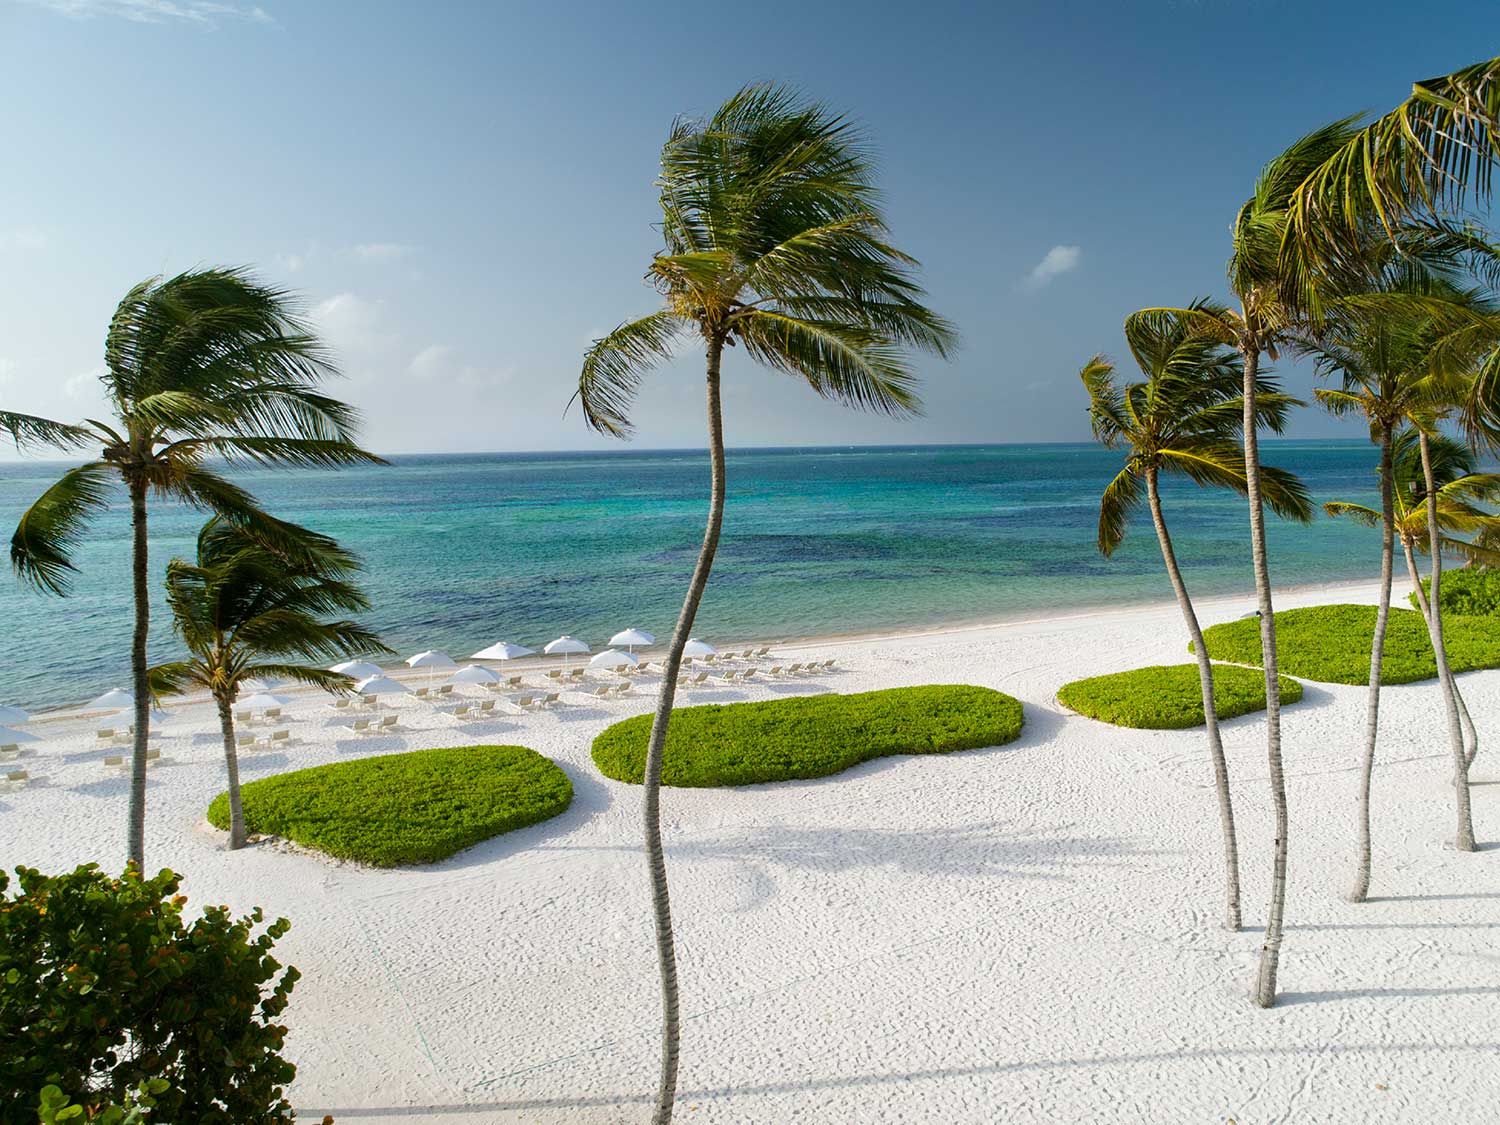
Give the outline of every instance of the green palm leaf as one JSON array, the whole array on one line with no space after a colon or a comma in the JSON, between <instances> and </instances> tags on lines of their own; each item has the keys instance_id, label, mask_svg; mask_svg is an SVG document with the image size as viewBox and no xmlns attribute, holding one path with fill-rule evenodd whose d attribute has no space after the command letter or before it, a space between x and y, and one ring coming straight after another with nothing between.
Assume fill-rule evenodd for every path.
<instances>
[{"instance_id":1,"label":"green palm leaf","mask_svg":"<svg viewBox=\"0 0 1500 1125\"><path fill-rule=\"evenodd\" d=\"M70 558L72 549L80 540L90 518L107 507L115 473L113 467L102 462L93 462L69 470L33 503L20 519L11 541L11 563L18 577L38 588L54 594L67 594L75 568Z\"/></svg>"}]
</instances>

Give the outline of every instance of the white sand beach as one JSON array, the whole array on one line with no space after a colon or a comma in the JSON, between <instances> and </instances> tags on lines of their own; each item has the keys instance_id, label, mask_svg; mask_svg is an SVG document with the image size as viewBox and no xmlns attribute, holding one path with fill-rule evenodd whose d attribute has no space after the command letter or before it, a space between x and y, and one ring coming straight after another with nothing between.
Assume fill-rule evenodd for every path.
<instances>
[{"instance_id":1,"label":"white sand beach","mask_svg":"<svg viewBox=\"0 0 1500 1125\"><path fill-rule=\"evenodd\" d=\"M1246 929L1222 931L1219 833L1202 733L1116 729L1063 711L1053 697L1059 684L1081 676L1187 659L1177 608L1165 605L909 636L823 642L779 653L838 657L832 675L688 694L682 704L932 683L972 682L1012 693L1026 705L1025 734L1005 749L879 760L824 780L723 790L667 790L662 803L684 996L680 1120L691 1122L1474 1122L1494 1119L1500 1086L1500 739L1485 718L1500 710L1500 671L1461 677L1482 737L1472 793L1480 853L1457 855L1436 683L1388 688L1374 788L1375 872L1370 903L1348 905L1356 765L1365 689L1312 684L1284 717L1291 818L1291 879L1279 1006L1257 1011L1247 997L1268 890L1270 821L1262 722L1251 716L1224 724L1244 860ZM408 696L398 703L404 734L356 741L320 697L298 694L290 708L297 745L243 756L244 779L366 754L470 743L521 743L561 762L576 786L573 806L558 819L497 838L428 868L373 871L267 842L230 854L202 815L224 780L217 722L204 703L174 707L149 784L148 862L182 872L189 898L292 919L278 956L303 971L288 1013L298 1115L349 1122L607 1122L644 1120L656 1079L659 1007L639 833L640 789L605 780L589 761L591 739L612 721L651 708L653 689L604 703L569 694L558 710L463 727ZM35 724L48 741L23 760L37 780L0 796L2 862L57 870L95 859L114 869L124 853L125 777L102 770L90 720ZM1373 584L1283 594L1277 608L1374 598ZM1239 617L1254 601L1247 596L1203 602L1204 624Z\"/></svg>"}]
</instances>

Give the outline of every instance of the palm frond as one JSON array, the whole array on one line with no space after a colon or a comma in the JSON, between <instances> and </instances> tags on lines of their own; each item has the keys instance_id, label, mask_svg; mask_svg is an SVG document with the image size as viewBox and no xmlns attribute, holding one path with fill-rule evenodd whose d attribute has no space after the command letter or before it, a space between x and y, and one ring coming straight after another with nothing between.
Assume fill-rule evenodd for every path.
<instances>
[{"instance_id":1,"label":"palm frond","mask_svg":"<svg viewBox=\"0 0 1500 1125\"><path fill-rule=\"evenodd\" d=\"M1323 505L1325 513L1331 517L1340 518L1348 518L1363 526L1377 528L1382 525L1383 517L1380 512L1365 506L1349 502L1328 502Z\"/></svg>"},{"instance_id":2,"label":"palm frond","mask_svg":"<svg viewBox=\"0 0 1500 1125\"><path fill-rule=\"evenodd\" d=\"M70 574L77 569L71 559L72 550L80 540L88 520L108 506L111 485L116 478L115 468L103 462L93 462L69 470L43 493L21 517L11 541L11 563L18 577L39 589L58 595L67 595L71 583Z\"/></svg>"},{"instance_id":3,"label":"palm frond","mask_svg":"<svg viewBox=\"0 0 1500 1125\"><path fill-rule=\"evenodd\" d=\"M1139 476L1130 467L1119 472L1106 488L1101 498L1097 537L1097 547L1104 556L1110 556L1124 538L1130 516L1139 506L1143 498Z\"/></svg>"},{"instance_id":4,"label":"palm frond","mask_svg":"<svg viewBox=\"0 0 1500 1125\"><path fill-rule=\"evenodd\" d=\"M9 411L0 411L0 429L8 433L18 450L41 446L45 446L62 450L80 449L97 441L97 436L85 427L72 424L57 422L39 416Z\"/></svg>"},{"instance_id":5,"label":"palm frond","mask_svg":"<svg viewBox=\"0 0 1500 1125\"><path fill-rule=\"evenodd\" d=\"M906 365L904 353L882 334L845 323L807 320L787 314L760 309L737 321L737 328L749 354L769 367L802 377L818 395L860 408L896 416L920 413L920 401L915 392L915 377Z\"/></svg>"},{"instance_id":6,"label":"palm frond","mask_svg":"<svg viewBox=\"0 0 1500 1125\"><path fill-rule=\"evenodd\" d=\"M684 323L674 312L662 311L622 324L607 335L595 341L585 356L574 400L580 402L587 424L596 431L618 437L628 436L632 429L628 414L643 376L660 362L670 357L672 344Z\"/></svg>"}]
</instances>

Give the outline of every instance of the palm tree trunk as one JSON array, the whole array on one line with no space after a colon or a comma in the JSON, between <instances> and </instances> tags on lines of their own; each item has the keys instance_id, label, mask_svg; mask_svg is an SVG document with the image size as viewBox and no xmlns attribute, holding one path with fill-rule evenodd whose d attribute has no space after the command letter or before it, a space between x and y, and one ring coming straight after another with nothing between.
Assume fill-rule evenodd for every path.
<instances>
[{"instance_id":1,"label":"palm tree trunk","mask_svg":"<svg viewBox=\"0 0 1500 1125\"><path fill-rule=\"evenodd\" d=\"M1458 708L1466 746L1465 757L1466 766L1471 767L1478 750L1477 730L1462 693L1455 680L1453 687L1454 695ZM1403 544L1413 587L1415 600L1424 619L1430 629L1430 613L1427 598L1421 584L1420 575L1412 544L1403 540Z\"/></svg>"},{"instance_id":2,"label":"palm tree trunk","mask_svg":"<svg viewBox=\"0 0 1500 1125\"><path fill-rule=\"evenodd\" d=\"M216 698L224 746L228 783L227 789L230 811L230 850L238 850L245 845L246 831L243 813L232 710L231 703L227 697Z\"/></svg>"},{"instance_id":3,"label":"palm tree trunk","mask_svg":"<svg viewBox=\"0 0 1500 1125\"><path fill-rule=\"evenodd\" d=\"M1428 629L1434 652L1444 703L1449 739L1454 761L1454 779L1457 821L1454 845L1459 852L1476 851L1470 806L1468 769L1454 689L1453 676L1448 660L1443 636L1440 586L1442 566L1441 555L1441 535L1438 516L1436 483L1431 461L1429 437L1425 432L1418 432L1426 493L1431 572Z\"/></svg>"},{"instance_id":4,"label":"palm tree trunk","mask_svg":"<svg viewBox=\"0 0 1500 1125\"><path fill-rule=\"evenodd\" d=\"M645 845L652 896L663 1009L663 1027L661 1072L653 1125L666 1125L672 1119L679 1060L679 996L674 943L665 862L660 829L660 787L663 756L682 656L708 581L720 537L726 485L720 390L720 365L723 341L717 338L710 341L707 356L707 401L710 445L711 487L709 518L691 582L670 641L645 763L643 801Z\"/></svg>"},{"instance_id":5,"label":"palm tree trunk","mask_svg":"<svg viewBox=\"0 0 1500 1125\"><path fill-rule=\"evenodd\" d=\"M146 769L149 734L150 698L147 671L147 643L149 627L148 538L145 481L137 477L130 477L128 487L131 511L134 620L131 655L132 689L134 696L134 730L130 793L129 797L127 858L141 874L145 875L144 858Z\"/></svg>"},{"instance_id":6,"label":"palm tree trunk","mask_svg":"<svg viewBox=\"0 0 1500 1125\"><path fill-rule=\"evenodd\" d=\"M1156 472L1152 469L1147 476L1148 494L1152 516L1165 565L1180 607L1197 658L1210 757L1214 774L1224 852L1226 903L1225 926L1232 931L1240 930L1241 922L1238 852L1227 766L1224 755L1215 704L1212 667L1200 626L1176 560L1172 542L1163 515Z\"/></svg>"},{"instance_id":7,"label":"palm tree trunk","mask_svg":"<svg viewBox=\"0 0 1500 1125\"><path fill-rule=\"evenodd\" d=\"M1288 812L1281 751L1279 678L1273 605L1265 539L1256 414L1259 344L1242 344L1240 348L1244 363L1243 382L1243 436L1253 564L1258 600L1265 679L1267 752L1275 826L1270 904L1253 996L1259 1007L1269 1007L1275 1004L1286 891Z\"/></svg>"},{"instance_id":8,"label":"palm tree trunk","mask_svg":"<svg viewBox=\"0 0 1500 1125\"><path fill-rule=\"evenodd\" d=\"M1378 736L1379 709L1383 672L1383 652L1389 616L1393 571L1394 508L1392 470L1392 431L1390 425L1382 424L1380 430L1380 471L1383 539L1381 582L1377 614L1372 642L1367 711L1365 751L1362 761L1357 803L1357 871L1349 897L1352 902L1363 902L1367 898L1371 877L1372 856L1370 817L1371 782Z\"/></svg>"}]
</instances>

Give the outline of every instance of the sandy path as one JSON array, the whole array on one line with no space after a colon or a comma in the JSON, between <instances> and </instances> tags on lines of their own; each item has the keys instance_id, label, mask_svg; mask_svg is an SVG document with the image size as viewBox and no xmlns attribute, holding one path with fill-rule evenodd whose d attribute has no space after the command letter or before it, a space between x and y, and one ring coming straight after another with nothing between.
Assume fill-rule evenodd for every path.
<instances>
[{"instance_id":1,"label":"sandy path","mask_svg":"<svg viewBox=\"0 0 1500 1125\"><path fill-rule=\"evenodd\" d=\"M1435 684L1389 688L1375 788L1375 901L1356 907L1340 900L1351 864L1353 769L1362 723L1363 689L1313 685L1284 718L1293 830L1282 1005L1262 1013L1246 999L1268 887L1269 819L1261 723L1250 716L1224 726L1241 831L1247 930L1222 933L1216 813L1200 734L1117 730L1061 711L1054 690L1073 677L1187 658L1175 607L1151 607L913 637L822 643L791 653L838 656L841 671L821 679L694 694L696 701L961 681L1002 688L1026 703L1027 733L1006 749L873 762L832 779L722 791L668 791L663 811L680 945L685 1020L681 1120L706 1122L1479 1121L1493 1118L1500 1088L1500 848L1460 857L1445 845L1453 822ZM340 1121L639 1122L656 1077L658 999L638 838L638 790L601 779L587 758L591 738L608 723L650 706L647 692L467 729L413 701L401 705L408 735L364 742L338 738L337 719L310 701L293 706L302 745L246 760L247 779L295 766L428 745L519 741L561 761L576 783L568 813L419 871L375 872L267 845L230 856L200 817L221 782L222 758L207 707L184 708L162 746L169 761L151 774L148 858L184 872L190 896L291 917L282 953L305 973L289 1009L300 1114L335 1113ZM0 856L51 870L121 851L124 780L100 773L89 724L47 724L59 736L27 763L43 781L0 797ZM1480 840L1500 840L1500 748L1485 720L1500 704L1500 671L1462 677L1486 745L1475 768L1475 823ZM1362 587L1284 595L1278 606L1374 598ZM1239 616L1250 598L1204 603L1206 623Z\"/></svg>"}]
</instances>

